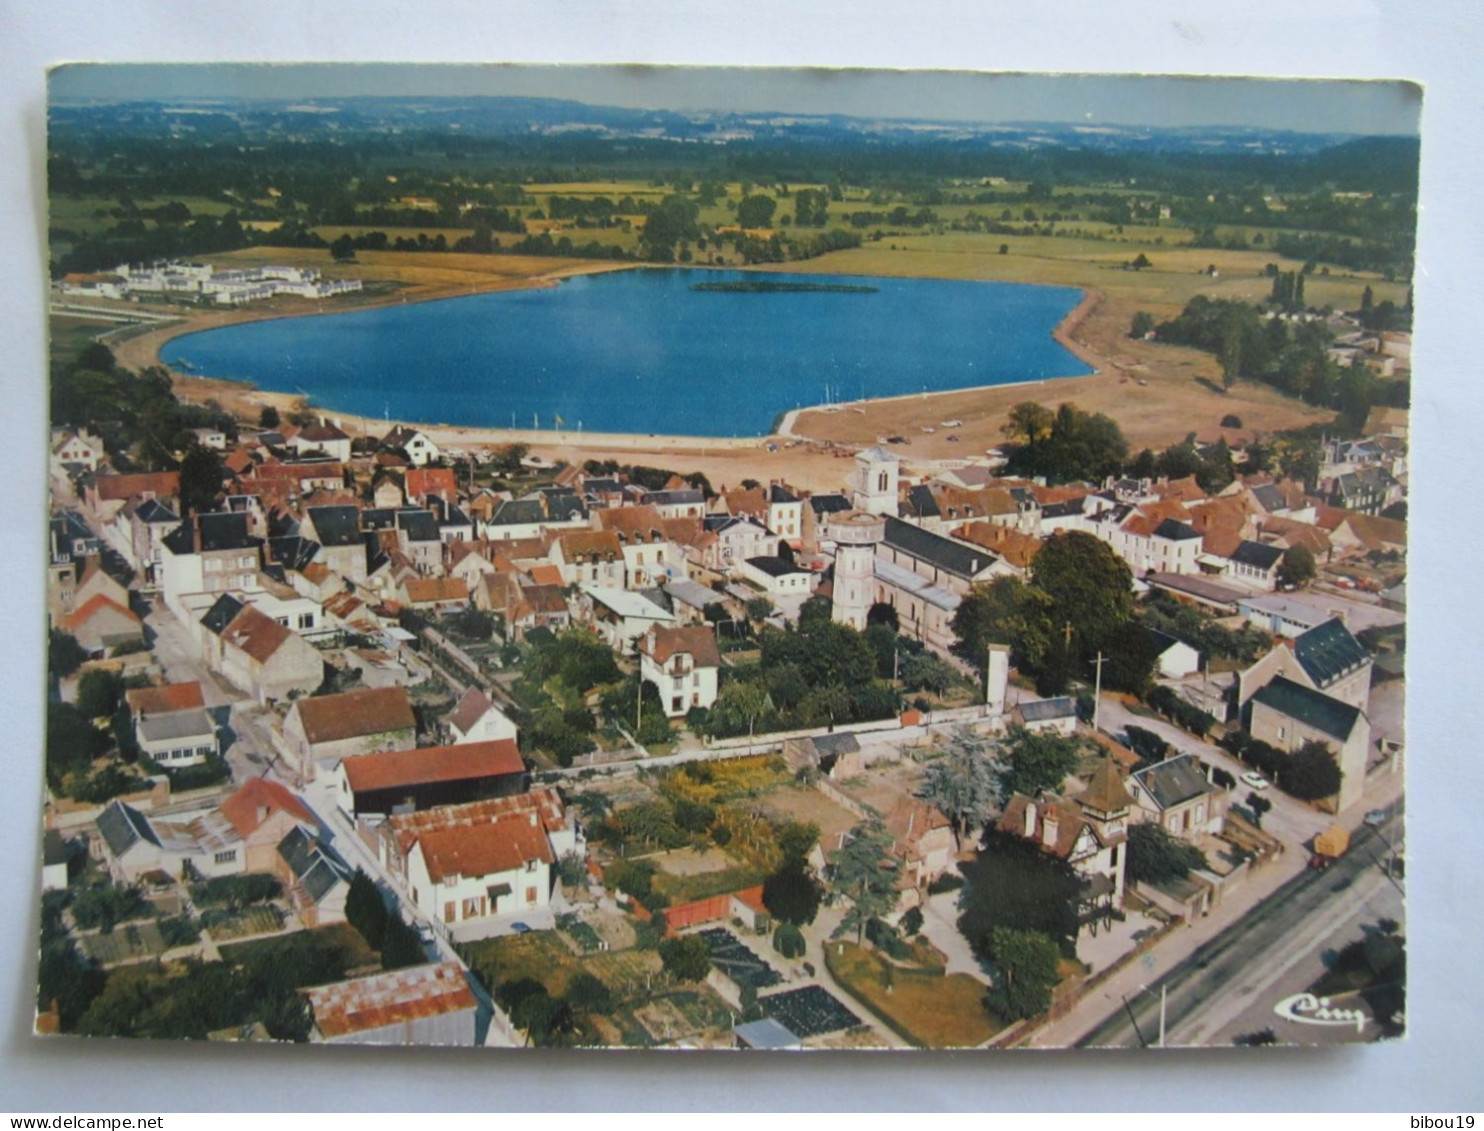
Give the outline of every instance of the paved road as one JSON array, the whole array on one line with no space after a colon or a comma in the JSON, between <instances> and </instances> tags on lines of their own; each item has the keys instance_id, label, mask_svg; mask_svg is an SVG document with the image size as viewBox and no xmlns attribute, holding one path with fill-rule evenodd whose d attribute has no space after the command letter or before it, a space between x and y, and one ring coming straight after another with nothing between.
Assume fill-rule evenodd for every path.
<instances>
[{"instance_id":1,"label":"paved road","mask_svg":"<svg viewBox=\"0 0 1484 1131\"><path fill-rule=\"evenodd\" d=\"M1165 996L1166 1043L1210 1043L1212 1034L1221 1034L1259 1014L1264 1001L1273 1006L1287 994L1274 991L1295 967L1327 948L1339 949L1355 934L1353 924L1383 886L1397 884L1383 872L1387 837L1398 838L1402 835L1401 804L1381 830L1363 828L1353 836L1350 851L1326 871L1306 870L1253 910L1238 923L1204 945L1164 977L1155 981L1076 1042L1077 1047L1137 1047L1158 1043L1162 991ZM1281 1035L1287 1040L1316 1044L1325 1039L1292 1024ZM1375 1037L1375 1028L1369 1025L1366 1035Z\"/></svg>"}]
</instances>

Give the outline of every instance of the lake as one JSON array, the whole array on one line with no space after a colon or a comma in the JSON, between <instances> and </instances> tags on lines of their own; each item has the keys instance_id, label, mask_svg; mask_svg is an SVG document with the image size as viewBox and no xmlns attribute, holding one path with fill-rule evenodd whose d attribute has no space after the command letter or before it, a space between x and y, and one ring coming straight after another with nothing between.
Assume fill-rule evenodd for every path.
<instances>
[{"instance_id":1,"label":"lake","mask_svg":"<svg viewBox=\"0 0 1484 1131\"><path fill-rule=\"evenodd\" d=\"M303 393L325 409L422 423L729 437L767 434L781 413L804 405L1089 374L1091 370L1050 336L1054 328L1082 297L1075 288L976 282L648 268L574 277L554 287L500 292L327 315L246 323L178 337L161 350L164 363L193 374L252 382L262 390ZM760 292L708 285L756 282L785 285Z\"/></svg>"}]
</instances>

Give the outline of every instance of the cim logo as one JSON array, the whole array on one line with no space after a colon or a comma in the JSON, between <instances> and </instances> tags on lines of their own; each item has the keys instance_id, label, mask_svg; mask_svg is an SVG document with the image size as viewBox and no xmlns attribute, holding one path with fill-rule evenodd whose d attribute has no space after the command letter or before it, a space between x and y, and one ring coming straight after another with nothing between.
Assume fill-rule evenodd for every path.
<instances>
[{"instance_id":1,"label":"cim logo","mask_svg":"<svg viewBox=\"0 0 1484 1131\"><path fill-rule=\"evenodd\" d=\"M1274 1012L1280 1017L1300 1024L1322 1026L1346 1026L1353 1025L1357 1033L1361 1033L1368 1019L1364 1011L1357 1009L1342 1009L1331 1006L1329 998L1316 996L1310 993L1302 993L1283 999L1274 1008Z\"/></svg>"}]
</instances>

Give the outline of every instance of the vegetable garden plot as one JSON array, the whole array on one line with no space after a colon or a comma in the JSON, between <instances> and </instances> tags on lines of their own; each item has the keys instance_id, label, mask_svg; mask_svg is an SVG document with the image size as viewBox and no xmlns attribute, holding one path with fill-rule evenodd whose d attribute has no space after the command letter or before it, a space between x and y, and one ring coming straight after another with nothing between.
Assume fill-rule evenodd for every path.
<instances>
[{"instance_id":1,"label":"vegetable garden plot","mask_svg":"<svg viewBox=\"0 0 1484 1131\"><path fill-rule=\"evenodd\" d=\"M708 928L698 933L707 945L713 965L739 986L749 985L756 989L766 988L782 981L781 975L760 958L729 931L721 928Z\"/></svg>"},{"instance_id":2,"label":"vegetable garden plot","mask_svg":"<svg viewBox=\"0 0 1484 1131\"><path fill-rule=\"evenodd\" d=\"M760 1004L767 1015L777 1020L796 1035L802 1038L848 1029L862 1024L860 1018L827 991L818 986L808 986L798 989L786 991L760 999Z\"/></svg>"}]
</instances>

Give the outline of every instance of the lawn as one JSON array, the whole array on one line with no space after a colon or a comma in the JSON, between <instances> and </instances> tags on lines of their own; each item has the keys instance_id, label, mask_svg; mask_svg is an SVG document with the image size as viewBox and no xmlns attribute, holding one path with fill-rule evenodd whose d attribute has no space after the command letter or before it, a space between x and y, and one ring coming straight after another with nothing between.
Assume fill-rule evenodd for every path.
<instances>
[{"instance_id":1,"label":"lawn","mask_svg":"<svg viewBox=\"0 0 1484 1131\"><path fill-rule=\"evenodd\" d=\"M223 961L233 964L246 964L263 955L282 961L288 960L293 952L303 950L323 950L335 954L338 962L348 973L374 971L380 966L378 957L355 928L346 923L220 947Z\"/></svg>"},{"instance_id":2,"label":"lawn","mask_svg":"<svg viewBox=\"0 0 1484 1131\"><path fill-rule=\"evenodd\" d=\"M569 979L583 968L583 962L572 954L553 931L533 931L524 934L503 936L469 943L465 951L466 960L491 989L504 982L529 977L541 982L554 998L565 995Z\"/></svg>"},{"instance_id":3,"label":"lawn","mask_svg":"<svg viewBox=\"0 0 1484 1131\"><path fill-rule=\"evenodd\" d=\"M683 904L717 895L731 893L761 884L766 877L762 871L745 864L737 864L718 870L679 875L662 870L655 875L652 885L670 900L671 904ZM663 870L664 857L655 860Z\"/></svg>"},{"instance_id":4,"label":"lawn","mask_svg":"<svg viewBox=\"0 0 1484 1131\"><path fill-rule=\"evenodd\" d=\"M971 1047L982 1044L1004 1028L1004 1023L989 1013L983 1004L985 985L965 973L937 976L898 968L873 951L845 942L826 945L827 966L837 982L913 1047L937 1049Z\"/></svg>"}]
</instances>

